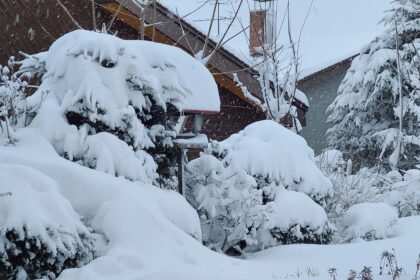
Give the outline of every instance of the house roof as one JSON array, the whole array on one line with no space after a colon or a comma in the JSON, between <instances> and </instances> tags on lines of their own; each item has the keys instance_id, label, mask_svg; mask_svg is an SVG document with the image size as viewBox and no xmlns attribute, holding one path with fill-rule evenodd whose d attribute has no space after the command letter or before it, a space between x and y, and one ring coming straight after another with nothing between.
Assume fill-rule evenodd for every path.
<instances>
[{"instance_id":1,"label":"house roof","mask_svg":"<svg viewBox=\"0 0 420 280\"><path fill-rule=\"evenodd\" d=\"M296 42L300 36L299 51L301 62L301 78L308 76L348 58L359 52L360 48L376 37L383 29L379 23L389 4L389 0L340 0L300 0L298 1L290 1L290 9L292 34ZM189 0L158 0L162 4L174 13L182 16L187 15L183 19L202 32L207 33L210 18L212 14L215 1ZM221 19L216 22L218 26L212 30L212 38L217 40L226 28L234 14L234 10L240 1L220 0L219 15L215 16ZM255 64L255 60L249 55L248 38L248 31L232 39L224 47L249 65ZM232 26L228 36L233 36L249 25L249 10L261 8L259 2L252 0L244 0L236 20ZM286 11L287 1L283 0L275 0L278 7L278 26L280 26ZM287 28L283 27L279 35L280 43L288 44Z\"/></svg>"}]
</instances>

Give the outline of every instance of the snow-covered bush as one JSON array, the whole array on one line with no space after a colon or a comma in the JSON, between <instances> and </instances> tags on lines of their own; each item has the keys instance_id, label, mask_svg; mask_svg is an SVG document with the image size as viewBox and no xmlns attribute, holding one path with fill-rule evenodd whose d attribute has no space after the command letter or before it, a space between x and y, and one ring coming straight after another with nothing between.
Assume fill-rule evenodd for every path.
<instances>
[{"instance_id":1,"label":"snow-covered bush","mask_svg":"<svg viewBox=\"0 0 420 280\"><path fill-rule=\"evenodd\" d=\"M355 58L339 89L339 94L332 104L328 107L329 115L328 121L333 125L327 134L330 146L341 151L346 159L352 159L356 169L379 165L387 170L399 168L405 170L413 168L420 163L418 156L420 152L420 109L419 105L420 91L420 70L418 66L420 62L420 2L416 0L396 0L384 20L387 30L362 50L359 56Z\"/></svg>"},{"instance_id":2,"label":"snow-covered bush","mask_svg":"<svg viewBox=\"0 0 420 280\"><path fill-rule=\"evenodd\" d=\"M28 100L29 105L36 104L44 97L44 101L31 125L40 129L51 142L59 154L68 159L94 169L135 181L142 181L148 183L161 183L174 177L175 156L172 141L176 134L168 123L167 110L174 108L181 112L190 104L193 93L198 92L209 95L217 94L217 87L211 75L203 65L178 48L145 41L125 41L107 34L78 30L67 34L57 40L46 53L29 57L21 63L21 72L33 74L44 71L41 87ZM156 171L157 167L164 178L158 178ZM214 110L218 110L219 104L214 103Z\"/></svg>"},{"instance_id":3,"label":"snow-covered bush","mask_svg":"<svg viewBox=\"0 0 420 280\"><path fill-rule=\"evenodd\" d=\"M263 191L257 188L257 184L255 179L242 170L235 170L232 168L223 166L223 163L212 155L202 155L201 157L190 162L187 167L188 175L187 184L190 188L187 198L198 212L202 222L203 243L210 248L228 253L232 253L243 250L247 246L261 246L258 234L258 229L268 229L268 225L271 220L272 210L270 204L263 205Z\"/></svg>"},{"instance_id":4,"label":"snow-covered bush","mask_svg":"<svg viewBox=\"0 0 420 280\"><path fill-rule=\"evenodd\" d=\"M312 200L305 194L294 191L290 191L279 188L276 193L274 201L276 214L274 217L274 226L270 231L271 235L281 244L308 243L321 244L325 244L331 241L334 228L328 221L327 216L324 209Z\"/></svg>"},{"instance_id":5,"label":"snow-covered bush","mask_svg":"<svg viewBox=\"0 0 420 280\"><path fill-rule=\"evenodd\" d=\"M247 126L244 130L236 134L221 142L213 142L209 151L211 153L223 161L225 165L232 165L234 169L243 170L256 179L260 189L263 189L264 193L265 199L272 200L276 191L275 186L283 186L287 189L305 193L315 201L321 205L325 205L328 200L332 195L332 185L329 179L325 177L315 164L314 159L313 150L309 147L304 139L280 125L272 121L260 121Z\"/></svg>"},{"instance_id":6,"label":"snow-covered bush","mask_svg":"<svg viewBox=\"0 0 420 280\"><path fill-rule=\"evenodd\" d=\"M371 202L384 202L393 207L397 208L400 217L420 214L420 171L417 169L405 171L403 177L399 171L391 171L383 175L375 169L362 168L354 174L351 174L351 165L346 164L341 153L335 150L330 150L324 152L315 159L320 169L331 181L333 185L334 195L329 201L326 210L330 219L335 220L341 217L351 206L362 203Z\"/></svg>"},{"instance_id":7,"label":"snow-covered bush","mask_svg":"<svg viewBox=\"0 0 420 280\"><path fill-rule=\"evenodd\" d=\"M213 142L206 154L188 164L186 180L188 194L187 198L198 211L202 220L204 241L211 247L229 252L233 249L247 251L253 251L278 244L287 244L297 242L325 243L330 240L332 231L328 223L325 212L322 207L313 201L325 206L332 193L332 184L315 165L312 151L307 145L304 139L273 121L261 121L250 125L240 132L221 142ZM303 214L281 216L283 212ZM295 202L285 204L288 199Z\"/></svg>"},{"instance_id":8,"label":"snow-covered bush","mask_svg":"<svg viewBox=\"0 0 420 280\"><path fill-rule=\"evenodd\" d=\"M347 210L341 222L341 225L343 229L342 236L342 241L346 242L360 240L360 239L367 240L372 240L388 238L394 236L394 231L398 218L397 211L390 206L384 203L363 203L354 205Z\"/></svg>"},{"instance_id":9,"label":"snow-covered bush","mask_svg":"<svg viewBox=\"0 0 420 280\"><path fill-rule=\"evenodd\" d=\"M90 229L83 224L69 202L58 192L57 185L53 180L33 169L12 164L0 164L0 279L16 279L17 273L26 273L30 279L46 278L53 279L63 270L69 268L79 267L88 263L94 258L94 239Z\"/></svg>"},{"instance_id":10,"label":"snow-covered bush","mask_svg":"<svg viewBox=\"0 0 420 280\"><path fill-rule=\"evenodd\" d=\"M333 221L341 217L348 209L354 205L367 202L377 202L384 201L385 197L394 189L394 181L399 179L394 177L400 174L397 171L382 175L378 172L367 168L362 168L352 175L352 167L351 160L346 162L343 158L343 154L339 151L335 150L327 150L315 158L316 162L321 171L331 180L333 187L333 196L328 202L325 208L329 217Z\"/></svg>"},{"instance_id":11,"label":"snow-covered bush","mask_svg":"<svg viewBox=\"0 0 420 280\"><path fill-rule=\"evenodd\" d=\"M398 209L398 213L400 217L404 217L414 215L420 215L420 170L416 169L414 170L409 170L405 172L404 176L397 177L397 180L395 181L391 192L387 193L385 198L385 202L392 206L396 207Z\"/></svg>"}]
</instances>

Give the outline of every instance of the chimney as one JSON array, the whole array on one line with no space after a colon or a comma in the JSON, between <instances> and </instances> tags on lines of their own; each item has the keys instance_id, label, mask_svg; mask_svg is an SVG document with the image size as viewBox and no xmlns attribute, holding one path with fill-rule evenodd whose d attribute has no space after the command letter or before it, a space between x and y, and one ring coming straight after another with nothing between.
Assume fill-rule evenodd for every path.
<instances>
[{"instance_id":1,"label":"chimney","mask_svg":"<svg viewBox=\"0 0 420 280\"><path fill-rule=\"evenodd\" d=\"M263 45L265 41L265 29L266 17L267 11L263 10L255 10L250 12L250 37L249 35L250 41L250 54L254 57L258 57L263 55Z\"/></svg>"},{"instance_id":2,"label":"chimney","mask_svg":"<svg viewBox=\"0 0 420 280\"><path fill-rule=\"evenodd\" d=\"M275 42L276 28L276 10L275 5L273 0L254 0L254 9L250 13L250 43L249 41L250 48L250 52L251 56L256 57L263 55L263 47L272 46Z\"/></svg>"}]
</instances>

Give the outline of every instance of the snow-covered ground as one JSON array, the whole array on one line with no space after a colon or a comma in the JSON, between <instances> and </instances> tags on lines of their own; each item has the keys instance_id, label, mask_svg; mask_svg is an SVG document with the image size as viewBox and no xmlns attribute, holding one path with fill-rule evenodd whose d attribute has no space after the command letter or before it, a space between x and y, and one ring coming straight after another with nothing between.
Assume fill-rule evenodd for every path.
<instances>
[{"instance_id":1,"label":"snow-covered ground","mask_svg":"<svg viewBox=\"0 0 420 280\"><path fill-rule=\"evenodd\" d=\"M338 279L343 279L350 269L359 271L365 266L371 266L376 276L379 271L379 264L381 252L395 248L399 266L403 267L405 275L402 279L412 279L415 272L415 263L420 252L420 216L411 217L400 219L396 227L396 237L384 240L340 245L297 245L279 246L251 255L245 260L230 258L211 251L200 244L200 228L197 215L181 196L171 191L165 191L145 184L135 183L84 167L60 157L42 135L32 129L24 129L16 134L18 141L15 146L0 146L0 165L6 170L10 167L20 170L22 178L29 174L36 174L40 178L48 178L43 181L38 180L26 182L25 187L41 194L49 188L53 188L55 192L70 203L78 215L83 216L86 223L92 227L98 236L99 257L82 268L65 270L58 279L132 279L153 280L178 279L182 280L213 279L240 280L270 279L329 279L327 270L333 267L338 269ZM5 184L0 180L0 193L10 192L11 196L5 196L0 199L12 199L20 185ZM30 204L32 216L42 215L48 225L48 217L44 210L35 204ZM40 181L48 185L43 188L36 186ZM374 279L390 279L384 276ZM19 224L19 216L15 220ZM296 276L300 272L300 278Z\"/></svg>"}]
</instances>

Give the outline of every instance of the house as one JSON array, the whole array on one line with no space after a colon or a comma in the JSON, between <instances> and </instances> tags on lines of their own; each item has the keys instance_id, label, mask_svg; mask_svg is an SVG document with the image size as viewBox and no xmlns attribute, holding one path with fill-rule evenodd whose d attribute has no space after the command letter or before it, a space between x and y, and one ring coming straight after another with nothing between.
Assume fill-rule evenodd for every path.
<instances>
[{"instance_id":1,"label":"house","mask_svg":"<svg viewBox=\"0 0 420 280\"><path fill-rule=\"evenodd\" d=\"M237 20L231 29L230 34L235 35L255 17L258 27L262 12L270 5L277 5L277 16L271 19L280 23L283 22L289 5L291 21L291 30L294 41L299 43L300 75L297 87L306 94L310 105L306 117L306 125L300 133L317 154L327 147L326 132L329 126L326 122L327 118L326 109L336 96L340 84L351 63L352 58L359 53L360 49L382 32L382 26L378 23L389 6L389 0L375 0L373 4L364 0L319 0L315 1L309 0L290 1L276 0L248 0L240 7ZM209 4L201 7L205 1L187 0L159 0L169 9L182 15L189 15L185 19L203 32L207 30L209 14L211 14L213 5ZM232 51L236 56L250 65L254 65L255 61L251 55L249 50L253 42L253 37L248 35L249 31L233 38L226 44L226 48ZM219 30L224 31L234 14L233 9L239 6L240 1L235 1L219 0L216 18L221 20L216 21L220 28L214 28L214 37L219 36ZM278 24L278 38L287 48L288 38L288 29L285 22L282 25ZM192 14L189 12L201 8ZM251 30L256 25L250 25Z\"/></svg>"},{"instance_id":2,"label":"house","mask_svg":"<svg viewBox=\"0 0 420 280\"><path fill-rule=\"evenodd\" d=\"M10 55L17 55L19 51L34 53L45 50L57 38L67 32L78 28L93 29L94 24L99 28L103 23L107 24L109 32L118 32L118 36L127 39L138 39L141 22L139 18L143 13L134 0L40 0L36 1L24 0L2 0L0 4L0 24L4 27L0 33L0 62L5 62ZM347 31L345 40L337 40L336 30L326 30L326 34L316 31L321 29L325 14L320 12L333 7L341 17L343 13L337 8L343 8L332 0L326 0L315 3L310 16L317 20L311 22L309 18L300 41L301 46L302 68L303 73L297 87L306 93L311 105L309 108L305 95L300 93L292 102L298 110L299 119L304 128L302 134L317 153L326 146L325 139L325 109L336 94L338 86L350 63L349 56L355 54L364 42L368 42L376 31L374 28L362 36L352 36L353 29L345 26L336 26L337 30ZM261 90L257 78L258 73L251 66L255 64L250 56L248 32L235 36L249 20L250 12L249 7L243 6L229 33L229 41L208 61L208 68L213 74L219 88L221 103L221 110L219 114L205 116L203 130L211 139L222 140L253 122L267 118L265 114L250 99L246 98L234 80L233 73L237 73L239 79L255 97L261 98ZM212 2L189 0L159 0L156 9L147 9L144 15L145 25L144 39L177 46L194 55L203 48L209 23L208 19L213 9ZM216 39L224 30L233 16L226 1L219 1L217 27L213 29L208 46L208 53L216 46ZM300 22L306 17L309 0L297 1L293 13ZM366 8L353 17L376 20L377 14L372 13L377 9ZM358 10L361 5L365 5L363 0L354 0L349 4L352 10ZM249 0L257 9L260 1ZM334 63L326 64L332 58L336 58ZM379 2L388 4L388 0L377 0ZM295 35L299 30L301 25L297 24ZM305 37L307 28L311 34ZM350 46L348 37L354 41ZM363 25L367 31L367 25L365 21ZM151 26L152 21L159 23ZM190 121L186 126L192 126Z\"/></svg>"},{"instance_id":3,"label":"house","mask_svg":"<svg viewBox=\"0 0 420 280\"><path fill-rule=\"evenodd\" d=\"M139 17L141 10L132 0L98 0L93 3L88 0L61 0L62 5L57 0L40 0L36 2L28 0L7 0L0 2L1 13L0 24L4 27L0 34L0 61L7 61L8 56L17 55L20 50L26 53L34 53L46 50L55 39L67 32L81 27L85 29L93 29L93 23L92 10L96 13L95 21L97 26L113 22L109 32L118 32L118 36L127 39L138 39L140 22ZM221 140L242 129L250 123L267 118L264 114L254 103L244 96L241 90L234 81L232 73L236 73L252 94L261 98L261 91L256 77L257 73L228 50L221 48L208 63L208 68L213 74L219 88L221 103L221 113L204 116L203 130L210 139ZM154 16L160 24L155 28L147 27L144 35L146 40L154 40L161 43L176 45L190 53L196 53L203 47L206 36L191 25L179 19L162 5L158 4L155 15L150 9L145 15L145 22L151 22ZM304 103L296 99L293 104L298 108L301 123L305 125L305 114L308 108ZM215 47L216 43L210 40L209 45L209 52ZM192 125L190 120L187 126Z\"/></svg>"},{"instance_id":4,"label":"house","mask_svg":"<svg viewBox=\"0 0 420 280\"><path fill-rule=\"evenodd\" d=\"M302 130L301 134L307 141L316 154L320 154L327 146L326 133L330 126L327 122L327 108L334 100L337 95L338 89L347 71L350 67L353 59L356 56L354 55L337 62L323 69L307 75L307 76L301 78L298 83L298 88L305 93L311 106L307 113L307 126Z\"/></svg>"}]
</instances>

